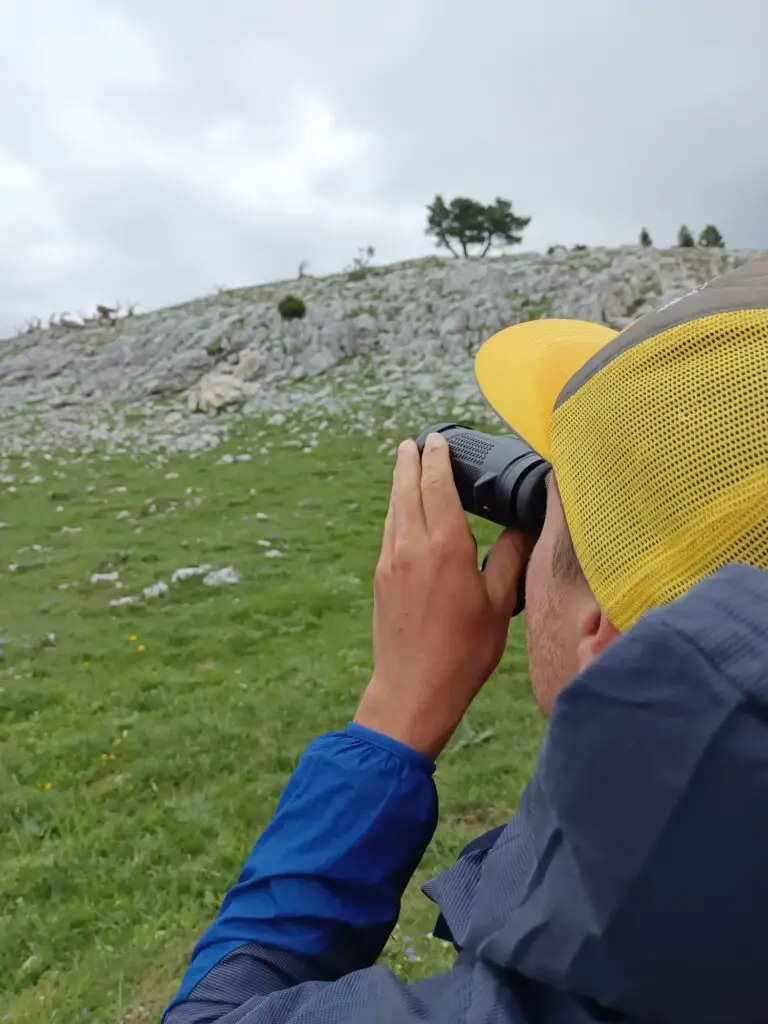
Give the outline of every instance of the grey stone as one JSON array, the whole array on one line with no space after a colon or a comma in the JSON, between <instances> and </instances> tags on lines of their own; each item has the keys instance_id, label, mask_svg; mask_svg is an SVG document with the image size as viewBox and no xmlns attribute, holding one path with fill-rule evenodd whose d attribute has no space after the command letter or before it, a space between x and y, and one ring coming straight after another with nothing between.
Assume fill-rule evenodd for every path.
<instances>
[{"instance_id":1,"label":"grey stone","mask_svg":"<svg viewBox=\"0 0 768 1024\"><path fill-rule=\"evenodd\" d=\"M163 581L158 581L158 582L143 589L143 595L145 599L154 599L166 596L169 592L169 588L167 583Z\"/></svg>"},{"instance_id":2,"label":"grey stone","mask_svg":"<svg viewBox=\"0 0 768 1024\"><path fill-rule=\"evenodd\" d=\"M239 584L242 579L241 575L234 567L230 566L210 573L205 576L202 581L205 586L212 587L216 587Z\"/></svg>"},{"instance_id":3,"label":"grey stone","mask_svg":"<svg viewBox=\"0 0 768 1024\"><path fill-rule=\"evenodd\" d=\"M205 565L186 567L180 568L174 571L171 577L171 583L175 584L186 581L195 577L203 576L209 572L212 567L206 563Z\"/></svg>"}]
</instances>

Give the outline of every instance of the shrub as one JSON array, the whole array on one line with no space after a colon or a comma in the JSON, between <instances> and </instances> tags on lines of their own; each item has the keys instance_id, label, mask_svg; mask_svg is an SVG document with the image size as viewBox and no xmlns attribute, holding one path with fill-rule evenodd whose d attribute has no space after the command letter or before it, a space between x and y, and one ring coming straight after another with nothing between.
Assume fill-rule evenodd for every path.
<instances>
[{"instance_id":1,"label":"shrub","mask_svg":"<svg viewBox=\"0 0 768 1024\"><path fill-rule=\"evenodd\" d=\"M641 230L639 238L639 242L642 247L652 247L653 243L650 235L647 229L645 227Z\"/></svg>"},{"instance_id":2,"label":"shrub","mask_svg":"<svg viewBox=\"0 0 768 1024\"><path fill-rule=\"evenodd\" d=\"M306 314L306 304L301 298L292 294L288 294L278 303L278 311L282 319L287 321L299 319L303 319Z\"/></svg>"},{"instance_id":3,"label":"shrub","mask_svg":"<svg viewBox=\"0 0 768 1024\"><path fill-rule=\"evenodd\" d=\"M374 247L370 245L364 248L359 248L357 254L350 267L346 268L347 278L348 282L356 282L364 280L368 274L371 261L375 255L375 251Z\"/></svg>"}]
</instances>

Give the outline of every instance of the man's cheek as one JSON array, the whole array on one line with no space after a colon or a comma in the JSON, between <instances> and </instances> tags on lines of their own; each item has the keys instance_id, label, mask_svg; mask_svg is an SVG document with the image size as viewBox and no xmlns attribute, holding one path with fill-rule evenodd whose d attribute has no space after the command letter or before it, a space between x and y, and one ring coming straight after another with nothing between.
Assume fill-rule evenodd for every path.
<instances>
[{"instance_id":1,"label":"man's cheek","mask_svg":"<svg viewBox=\"0 0 768 1024\"><path fill-rule=\"evenodd\" d=\"M545 558L545 542L543 534L534 546L529 559L526 571L525 588L526 608L530 608L531 604L536 602L537 593L540 589L542 581L542 554Z\"/></svg>"}]
</instances>

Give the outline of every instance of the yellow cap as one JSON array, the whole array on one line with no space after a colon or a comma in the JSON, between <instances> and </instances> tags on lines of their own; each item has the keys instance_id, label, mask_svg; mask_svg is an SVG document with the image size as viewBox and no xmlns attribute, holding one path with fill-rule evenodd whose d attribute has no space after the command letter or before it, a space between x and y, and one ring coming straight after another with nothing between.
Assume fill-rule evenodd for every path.
<instances>
[{"instance_id":1,"label":"yellow cap","mask_svg":"<svg viewBox=\"0 0 768 1024\"><path fill-rule=\"evenodd\" d=\"M640 319L619 333L597 324L556 319L527 322L502 330L481 347L475 363L480 389L496 413L553 466L577 557L598 601L620 631L628 628L650 608L668 603L729 561L768 569L768 259L752 261Z\"/></svg>"}]
</instances>

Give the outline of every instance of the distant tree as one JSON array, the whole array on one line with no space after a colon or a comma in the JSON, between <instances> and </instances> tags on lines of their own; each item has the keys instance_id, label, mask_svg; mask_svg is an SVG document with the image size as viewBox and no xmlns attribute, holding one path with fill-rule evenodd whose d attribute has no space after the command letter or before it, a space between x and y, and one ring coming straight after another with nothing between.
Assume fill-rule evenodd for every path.
<instances>
[{"instance_id":1,"label":"distant tree","mask_svg":"<svg viewBox=\"0 0 768 1024\"><path fill-rule=\"evenodd\" d=\"M695 247L695 240L690 230L686 225L682 225L678 233L678 247Z\"/></svg>"},{"instance_id":2,"label":"distant tree","mask_svg":"<svg viewBox=\"0 0 768 1024\"><path fill-rule=\"evenodd\" d=\"M521 231L530 223L530 217L519 217L512 211L512 202L499 198L487 206L466 197L455 197L448 206L441 195L437 195L432 203L427 206L428 221L426 233L435 237L438 247L446 247L456 258L462 253L465 257L476 256L485 257L493 245L499 247L518 244L522 241Z\"/></svg>"},{"instance_id":3,"label":"distant tree","mask_svg":"<svg viewBox=\"0 0 768 1024\"><path fill-rule=\"evenodd\" d=\"M573 246L573 252L582 252L587 251L587 246L583 244L577 244Z\"/></svg>"},{"instance_id":4,"label":"distant tree","mask_svg":"<svg viewBox=\"0 0 768 1024\"><path fill-rule=\"evenodd\" d=\"M698 241L698 246L706 248L721 248L725 246L725 242L720 232L715 226L710 224L705 227L700 233Z\"/></svg>"},{"instance_id":5,"label":"distant tree","mask_svg":"<svg viewBox=\"0 0 768 1024\"><path fill-rule=\"evenodd\" d=\"M296 319L303 319L306 314L306 306L304 301L299 297L292 294L288 294L282 298L278 305L278 311L282 319L288 321Z\"/></svg>"},{"instance_id":6,"label":"distant tree","mask_svg":"<svg viewBox=\"0 0 768 1024\"><path fill-rule=\"evenodd\" d=\"M455 240L461 248L465 256L469 256L469 246L483 243L486 237L484 230L484 215L485 209L479 202L466 198L457 198L451 201L450 207L446 204L442 196L437 195L432 204L427 207L427 223L426 234L435 236L438 247L447 248L457 259L460 254L451 242Z\"/></svg>"},{"instance_id":7,"label":"distant tree","mask_svg":"<svg viewBox=\"0 0 768 1024\"><path fill-rule=\"evenodd\" d=\"M487 240L480 255L484 258L492 246L501 247L520 244L522 240L522 232L529 224L532 217L519 217L513 211L511 202L497 197L493 204L486 207L485 222L488 235Z\"/></svg>"},{"instance_id":8,"label":"distant tree","mask_svg":"<svg viewBox=\"0 0 768 1024\"><path fill-rule=\"evenodd\" d=\"M640 233L639 242L642 247L652 247L653 243L650 235L647 229L643 227Z\"/></svg>"}]
</instances>

